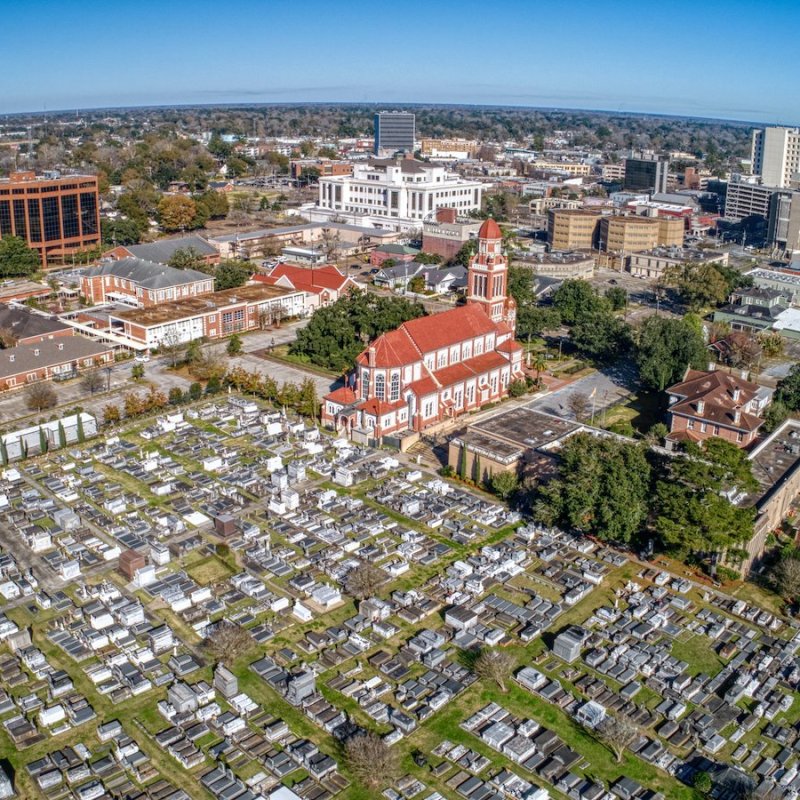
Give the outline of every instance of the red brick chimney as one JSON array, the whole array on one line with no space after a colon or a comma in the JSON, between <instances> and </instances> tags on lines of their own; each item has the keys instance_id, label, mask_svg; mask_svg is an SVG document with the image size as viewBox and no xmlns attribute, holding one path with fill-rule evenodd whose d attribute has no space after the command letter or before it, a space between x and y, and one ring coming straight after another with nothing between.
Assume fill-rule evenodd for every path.
<instances>
[{"instance_id":1,"label":"red brick chimney","mask_svg":"<svg viewBox=\"0 0 800 800\"><path fill-rule=\"evenodd\" d=\"M441 207L436 210L436 221L442 223L447 223L452 224L456 222L456 209L447 207Z\"/></svg>"}]
</instances>

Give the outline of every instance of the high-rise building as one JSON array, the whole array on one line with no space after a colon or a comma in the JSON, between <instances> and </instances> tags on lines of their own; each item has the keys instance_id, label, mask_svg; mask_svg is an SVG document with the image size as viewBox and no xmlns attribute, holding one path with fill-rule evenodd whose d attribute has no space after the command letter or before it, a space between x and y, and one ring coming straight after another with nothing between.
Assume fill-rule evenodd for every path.
<instances>
[{"instance_id":1,"label":"high-rise building","mask_svg":"<svg viewBox=\"0 0 800 800\"><path fill-rule=\"evenodd\" d=\"M415 117L414 113L395 111L386 111L375 114L374 121L374 144L375 154L385 153L392 154L399 152L413 152L415 141Z\"/></svg>"},{"instance_id":2,"label":"high-rise building","mask_svg":"<svg viewBox=\"0 0 800 800\"><path fill-rule=\"evenodd\" d=\"M39 252L43 267L50 259L62 260L77 252L97 246L100 242L99 196L97 177L88 175L53 175L36 176L34 172L15 172L6 179L0 179L0 236L16 236L25 240L29 246Z\"/></svg>"},{"instance_id":3,"label":"high-rise building","mask_svg":"<svg viewBox=\"0 0 800 800\"><path fill-rule=\"evenodd\" d=\"M753 130L751 154L753 172L760 177L763 184L783 189L800 180L800 128L793 128L774 126Z\"/></svg>"},{"instance_id":4,"label":"high-rise building","mask_svg":"<svg viewBox=\"0 0 800 800\"><path fill-rule=\"evenodd\" d=\"M629 158L625 160L625 171L623 189L631 191L645 191L655 193L667 193L667 181L669 166L669 159L665 157L642 155L636 158Z\"/></svg>"}]
</instances>

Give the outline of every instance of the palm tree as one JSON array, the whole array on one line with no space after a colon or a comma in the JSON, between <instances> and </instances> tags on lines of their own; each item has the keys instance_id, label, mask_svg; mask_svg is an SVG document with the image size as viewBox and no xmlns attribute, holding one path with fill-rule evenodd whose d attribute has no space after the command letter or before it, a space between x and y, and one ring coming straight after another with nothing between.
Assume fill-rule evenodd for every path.
<instances>
[{"instance_id":1,"label":"palm tree","mask_svg":"<svg viewBox=\"0 0 800 800\"><path fill-rule=\"evenodd\" d=\"M537 381L539 380L541 373L545 370L547 365L544 353L538 352L535 357L533 363L533 367L536 372L536 377Z\"/></svg>"}]
</instances>

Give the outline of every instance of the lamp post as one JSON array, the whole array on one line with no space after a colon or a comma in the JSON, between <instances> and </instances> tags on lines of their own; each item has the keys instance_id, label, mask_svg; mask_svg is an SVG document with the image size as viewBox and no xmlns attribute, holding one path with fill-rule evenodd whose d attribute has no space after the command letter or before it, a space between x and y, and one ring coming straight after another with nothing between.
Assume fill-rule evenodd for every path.
<instances>
[{"instance_id":1,"label":"lamp post","mask_svg":"<svg viewBox=\"0 0 800 800\"><path fill-rule=\"evenodd\" d=\"M111 391L110 390L111 375L113 371L113 367L106 367L105 370L107 377L107 391Z\"/></svg>"}]
</instances>

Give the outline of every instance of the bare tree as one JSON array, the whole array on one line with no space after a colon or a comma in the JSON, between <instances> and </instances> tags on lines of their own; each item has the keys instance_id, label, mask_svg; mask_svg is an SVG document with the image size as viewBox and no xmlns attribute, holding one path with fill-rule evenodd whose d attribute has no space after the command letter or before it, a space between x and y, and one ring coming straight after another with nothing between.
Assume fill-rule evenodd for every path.
<instances>
[{"instance_id":1,"label":"bare tree","mask_svg":"<svg viewBox=\"0 0 800 800\"><path fill-rule=\"evenodd\" d=\"M0 327L0 348L5 349L13 347L18 343L18 339L15 333L11 328L4 326Z\"/></svg>"},{"instance_id":2,"label":"bare tree","mask_svg":"<svg viewBox=\"0 0 800 800\"><path fill-rule=\"evenodd\" d=\"M26 404L29 409L35 411L40 412L44 409L51 408L57 405L57 394L51 384L44 382L30 384L25 390L26 400Z\"/></svg>"},{"instance_id":3,"label":"bare tree","mask_svg":"<svg viewBox=\"0 0 800 800\"><path fill-rule=\"evenodd\" d=\"M172 368L176 367L185 349L185 345L180 340L179 336L175 330L169 330L159 343L159 351L168 357Z\"/></svg>"},{"instance_id":4,"label":"bare tree","mask_svg":"<svg viewBox=\"0 0 800 800\"><path fill-rule=\"evenodd\" d=\"M363 599L375 596L376 592L385 581L387 577L384 571L372 564L365 562L355 567L347 574L345 583L346 591L350 594L358 599Z\"/></svg>"},{"instance_id":5,"label":"bare tree","mask_svg":"<svg viewBox=\"0 0 800 800\"><path fill-rule=\"evenodd\" d=\"M215 377L220 379L225 374L226 368L226 361L222 351L218 350L203 349L190 366L190 372L192 376L198 380L208 380Z\"/></svg>"},{"instance_id":6,"label":"bare tree","mask_svg":"<svg viewBox=\"0 0 800 800\"><path fill-rule=\"evenodd\" d=\"M85 372L81 380L81 386L88 393L93 394L98 391L102 391L106 384L106 382L99 371L94 370Z\"/></svg>"},{"instance_id":7,"label":"bare tree","mask_svg":"<svg viewBox=\"0 0 800 800\"><path fill-rule=\"evenodd\" d=\"M346 742L344 747L346 759L353 774L364 785L372 789L390 783L396 779L398 773L399 765L397 754L380 736L373 732L367 732L363 734L350 737Z\"/></svg>"},{"instance_id":8,"label":"bare tree","mask_svg":"<svg viewBox=\"0 0 800 800\"><path fill-rule=\"evenodd\" d=\"M792 600L800 595L800 559L788 557L780 560L774 569L772 574L775 585L780 594L787 599Z\"/></svg>"},{"instance_id":9,"label":"bare tree","mask_svg":"<svg viewBox=\"0 0 800 800\"><path fill-rule=\"evenodd\" d=\"M601 740L615 753L617 763L621 762L625 751L636 739L639 734L639 730L635 722L625 715L621 714L617 716L608 715L598 729Z\"/></svg>"},{"instance_id":10,"label":"bare tree","mask_svg":"<svg viewBox=\"0 0 800 800\"><path fill-rule=\"evenodd\" d=\"M223 620L216 625L204 642L205 648L216 661L231 664L255 643L248 631L238 624Z\"/></svg>"},{"instance_id":11,"label":"bare tree","mask_svg":"<svg viewBox=\"0 0 800 800\"><path fill-rule=\"evenodd\" d=\"M580 421L585 419L590 406L590 399L587 394L580 392L573 392L568 399L567 404L568 409L572 412L576 420Z\"/></svg>"},{"instance_id":12,"label":"bare tree","mask_svg":"<svg viewBox=\"0 0 800 800\"><path fill-rule=\"evenodd\" d=\"M481 678L495 682L504 694L507 690L505 683L514 666L515 662L511 654L494 649L486 648L481 651L474 663L474 671Z\"/></svg>"}]
</instances>

